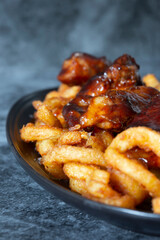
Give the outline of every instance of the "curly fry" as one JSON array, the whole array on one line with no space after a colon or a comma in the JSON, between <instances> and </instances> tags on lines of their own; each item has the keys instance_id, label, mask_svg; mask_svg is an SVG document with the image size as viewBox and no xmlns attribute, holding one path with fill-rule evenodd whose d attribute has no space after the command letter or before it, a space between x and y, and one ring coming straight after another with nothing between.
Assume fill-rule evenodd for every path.
<instances>
[{"instance_id":1,"label":"curly fry","mask_svg":"<svg viewBox=\"0 0 160 240\"><path fill-rule=\"evenodd\" d=\"M104 153L99 150L82 147L71 146L61 145L63 146L58 146L53 148L53 150L48 153L45 157L48 161L53 162L65 163L70 162L79 162L89 164L93 164L103 166L107 165L106 164L104 158Z\"/></svg>"},{"instance_id":2,"label":"curly fry","mask_svg":"<svg viewBox=\"0 0 160 240\"><path fill-rule=\"evenodd\" d=\"M143 82L144 82L146 86L156 88L158 90L160 90L160 83L156 77L154 76L156 75L151 74L147 74L147 75L143 77Z\"/></svg>"},{"instance_id":3,"label":"curly fry","mask_svg":"<svg viewBox=\"0 0 160 240\"><path fill-rule=\"evenodd\" d=\"M139 162L135 160L127 158L124 154L124 152L136 146L137 146L146 150L152 150L159 158L160 154L160 147L159 149L160 141L160 133L154 131L148 128L144 127L138 127L136 128L131 128L126 130L121 133L113 140L111 144L107 149L105 153L105 155L106 163L119 170L126 174L140 183L145 187L147 191L149 191L150 195L157 197L160 196L160 180L143 165Z\"/></svg>"},{"instance_id":4,"label":"curly fry","mask_svg":"<svg viewBox=\"0 0 160 240\"><path fill-rule=\"evenodd\" d=\"M58 139L63 131L63 130L59 128L46 126L47 125L41 126L35 126L34 124L30 123L28 123L25 127L24 125L20 131L21 136L21 140L22 139L27 142L32 141L37 141L46 139L50 138L51 139Z\"/></svg>"}]
</instances>

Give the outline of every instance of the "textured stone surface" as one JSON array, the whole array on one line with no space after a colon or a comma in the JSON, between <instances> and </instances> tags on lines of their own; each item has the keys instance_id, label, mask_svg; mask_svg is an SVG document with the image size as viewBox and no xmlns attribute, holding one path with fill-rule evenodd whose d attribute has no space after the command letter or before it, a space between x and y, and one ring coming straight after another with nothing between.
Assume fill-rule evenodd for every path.
<instances>
[{"instance_id":1,"label":"textured stone surface","mask_svg":"<svg viewBox=\"0 0 160 240\"><path fill-rule=\"evenodd\" d=\"M30 92L58 85L56 78L62 62L64 58L68 57L73 51L85 51L98 56L105 55L112 60L121 54L126 52L133 55L141 66L141 75L150 72L155 73L160 79L160 70L159 66L160 60L160 15L159 13L160 1L115 0L85 1L34 0L6 0L0 2L0 113L0 197L0 239L35 239L52 239L56 240L65 239L111 239L115 240L126 239L137 239L146 240L153 239L158 240L160 237L153 237L127 231L116 227L85 214L76 209L71 207L44 190L29 177L17 163L9 148L5 135L5 123L7 114L12 104L20 97Z\"/></svg>"}]
</instances>

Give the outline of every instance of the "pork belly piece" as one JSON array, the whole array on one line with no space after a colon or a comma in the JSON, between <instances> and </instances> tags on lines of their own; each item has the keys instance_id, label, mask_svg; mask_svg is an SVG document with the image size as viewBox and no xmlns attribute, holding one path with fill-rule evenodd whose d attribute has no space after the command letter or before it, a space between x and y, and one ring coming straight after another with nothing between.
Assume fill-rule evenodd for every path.
<instances>
[{"instance_id":1,"label":"pork belly piece","mask_svg":"<svg viewBox=\"0 0 160 240\"><path fill-rule=\"evenodd\" d=\"M98 58L88 54L76 52L71 55L70 58L66 59L63 64L62 67L62 69L57 77L60 82L71 85L82 85L86 82L92 77L98 74L102 73L108 68L109 64L105 57L102 57Z\"/></svg>"},{"instance_id":2,"label":"pork belly piece","mask_svg":"<svg viewBox=\"0 0 160 240\"><path fill-rule=\"evenodd\" d=\"M82 115L86 112L91 101L93 97L101 96L106 94L108 90L112 89L119 90L124 90L137 85L141 85L140 77L139 76L138 71L139 67L131 56L130 56L126 54L113 61L115 62L107 68L103 74L95 76L87 81L82 87L80 91L75 98L68 103L63 109L63 115L65 119L69 126L70 127L72 127L78 124L80 124L80 119Z\"/></svg>"},{"instance_id":3,"label":"pork belly piece","mask_svg":"<svg viewBox=\"0 0 160 240\"><path fill-rule=\"evenodd\" d=\"M154 103L153 99L156 99L157 94L160 94L156 89L149 87L142 86L138 86L125 90L108 90L105 96L100 96L92 98L92 99L87 110L80 118L80 124L82 128L90 127L93 126L97 126L104 129L109 129L116 132L119 132L130 126L131 122L135 125L136 122L138 127L139 125L144 126L144 121L147 118L144 118L140 125L136 119L137 116L144 116L144 112L151 112L150 117L152 116L152 109L151 111L147 110L150 105L151 107ZM156 112L160 105L160 102L158 102L156 110ZM140 117L140 121L142 121L142 117ZM153 111L154 112L155 107Z\"/></svg>"}]
</instances>

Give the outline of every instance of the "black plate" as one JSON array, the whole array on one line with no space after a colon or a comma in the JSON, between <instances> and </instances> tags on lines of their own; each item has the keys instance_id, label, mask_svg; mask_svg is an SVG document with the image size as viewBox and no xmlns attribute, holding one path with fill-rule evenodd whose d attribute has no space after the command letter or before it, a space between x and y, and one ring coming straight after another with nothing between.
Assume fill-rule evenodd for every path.
<instances>
[{"instance_id":1,"label":"black plate","mask_svg":"<svg viewBox=\"0 0 160 240\"><path fill-rule=\"evenodd\" d=\"M26 170L31 177L43 187L50 192L65 202L99 218L117 226L128 229L134 231L143 233L148 234L160 235L160 215L157 215L150 212L145 212L141 210L132 210L109 206L89 200L71 191L66 187L62 184L51 179L49 176L38 163L37 158L37 154L34 148L34 144L25 143L20 139L19 130L25 124L30 121L31 121L34 110L32 106L32 100L43 100L46 94L50 91L55 89L47 89L45 90L39 91L25 96L16 102L11 109L8 115L6 128L8 141L10 145L12 150L21 166Z\"/></svg>"}]
</instances>

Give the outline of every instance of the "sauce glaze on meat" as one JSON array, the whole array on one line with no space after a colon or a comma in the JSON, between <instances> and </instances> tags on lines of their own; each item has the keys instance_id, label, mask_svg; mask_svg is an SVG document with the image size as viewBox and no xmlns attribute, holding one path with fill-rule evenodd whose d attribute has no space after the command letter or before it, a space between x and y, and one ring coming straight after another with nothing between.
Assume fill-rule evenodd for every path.
<instances>
[{"instance_id":1,"label":"sauce glaze on meat","mask_svg":"<svg viewBox=\"0 0 160 240\"><path fill-rule=\"evenodd\" d=\"M70 58L66 59L63 64L62 67L62 69L57 77L60 82L71 85L82 85L95 75L99 74L105 71L106 68L108 68L109 64L105 57L102 57L98 58L88 54L84 53L76 52L71 55Z\"/></svg>"},{"instance_id":2,"label":"sauce glaze on meat","mask_svg":"<svg viewBox=\"0 0 160 240\"><path fill-rule=\"evenodd\" d=\"M93 97L101 96L106 94L108 90L113 89L120 90L124 90L134 86L141 85L141 81L138 73L139 67L138 65L132 57L126 54L124 54L124 55L116 59L110 66L106 67L104 72L89 79L82 87L82 88L75 98L68 103L63 109L63 115L65 119L69 126L70 127L72 127L78 124L82 125L81 124L80 117L86 112L91 101Z\"/></svg>"}]
</instances>

